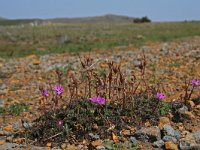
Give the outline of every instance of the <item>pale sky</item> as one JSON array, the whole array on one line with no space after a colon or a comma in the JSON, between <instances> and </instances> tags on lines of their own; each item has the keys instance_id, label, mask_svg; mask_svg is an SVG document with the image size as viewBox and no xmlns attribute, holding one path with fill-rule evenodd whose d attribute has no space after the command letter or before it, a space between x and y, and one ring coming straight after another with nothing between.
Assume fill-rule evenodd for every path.
<instances>
[{"instance_id":1,"label":"pale sky","mask_svg":"<svg viewBox=\"0 0 200 150\"><path fill-rule=\"evenodd\" d=\"M138 17L147 16L153 21L172 21L195 20L200 20L200 0L0 0L0 16L11 19L32 18L40 18L45 19L45 18L68 17L73 17L96 16L108 14L127 15L125 16Z\"/></svg>"}]
</instances>

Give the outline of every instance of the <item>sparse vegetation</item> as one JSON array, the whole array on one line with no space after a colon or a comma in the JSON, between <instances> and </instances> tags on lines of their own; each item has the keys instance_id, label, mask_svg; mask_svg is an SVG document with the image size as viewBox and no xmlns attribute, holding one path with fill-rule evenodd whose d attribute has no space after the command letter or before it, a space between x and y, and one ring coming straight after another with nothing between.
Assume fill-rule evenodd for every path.
<instances>
[{"instance_id":1,"label":"sparse vegetation","mask_svg":"<svg viewBox=\"0 0 200 150\"><path fill-rule=\"evenodd\" d=\"M131 45L135 47L139 46L148 42L156 42L173 40L178 39L200 35L200 22L171 22L166 23L161 23L139 24L89 24L75 24L63 25L65 24L57 25L55 24L43 26L16 26L8 27L10 26L0 28L0 56L5 58L16 57L21 57L26 56L32 54L40 55L54 53L72 52L74 53L82 51L100 50L104 50L119 46L124 46ZM70 40L70 42L61 44L58 40L60 36L67 36Z\"/></svg>"},{"instance_id":2,"label":"sparse vegetation","mask_svg":"<svg viewBox=\"0 0 200 150\"><path fill-rule=\"evenodd\" d=\"M6 107L4 108L5 107L0 107L0 114L3 115L7 114L8 115L19 115L23 112L27 111L29 107L28 105L22 104L20 103L16 103L9 106L10 107Z\"/></svg>"},{"instance_id":3,"label":"sparse vegetation","mask_svg":"<svg viewBox=\"0 0 200 150\"><path fill-rule=\"evenodd\" d=\"M34 126L28 131L29 139L37 139L37 144L45 146L49 140L53 142L54 146L60 145L62 143L67 139L71 144L85 140L89 141L93 139L90 135L97 134L100 139L107 139L113 134L116 136L120 137L122 131L128 127L131 128L144 126L147 121L152 125L157 125L160 117L165 115L166 117L171 112L173 103L163 101L166 97L165 93L160 92L160 86L153 85L149 83L145 76L146 66L146 59L145 54L141 59L138 68L141 75L137 76L133 75L129 76L124 75L121 71L120 63L109 61L107 63L107 67L103 70L93 67L94 63L95 63L91 57L80 58L80 62L82 67L81 72L74 72L66 75L60 70L56 69L57 83L53 88L53 91L50 89L39 87L44 99L40 106L44 115L35 120ZM70 98L68 101L64 101L63 92L69 91ZM198 80L191 80L193 85L198 86L200 81ZM67 85L61 85L62 80L68 80ZM115 146L113 142L112 146L120 147L119 142ZM127 146L135 148L135 145L131 144ZM128 139L130 136L121 135ZM193 89L189 92L192 93Z\"/></svg>"}]
</instances>

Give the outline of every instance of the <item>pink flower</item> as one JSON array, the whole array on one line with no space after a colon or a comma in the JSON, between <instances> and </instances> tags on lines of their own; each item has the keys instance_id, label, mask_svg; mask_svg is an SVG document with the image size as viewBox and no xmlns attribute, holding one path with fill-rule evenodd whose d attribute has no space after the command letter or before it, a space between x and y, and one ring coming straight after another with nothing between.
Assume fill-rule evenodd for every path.
<instances>
[{"instance_id":1,"label":"pink flower","mask_svg":"<svg viewBox=\"0 0 200 150\"><path fill-rule=\"evenodd\" d=\"M164 99L166 97L164 93L159 93L159 91L156 95L156 99L157 98L160 100Z\"/></svg>"},{"instance_id":2,"label":"pink flower","mask_svg":"<svg viewBox=\"0 0 200 150\"><path fill-rule=\"evenodd\" d=\"M44 89L41 91L43 96L46 97L50 96L49 95L49 93L48 89Z\"/></svg>"},{"instance_id":3,"label":"pink flower","mask_svg":"<svg viewBox=\"0 0 200 150\"><path fill-rule=\"evenodd\" d=\"M53 88L53 89L56 93L58 95L62 94L64 91L64 87L60 85L58 85Z\"/></svg>"},{"instance_id":4,"label":"pink flower","mask_svg":"<svg viewBox=\"0 0 200 150\"><path fill-rule=\"evenodd\" d=\"M95 103L101 104L101 105L105 104L105 98L99 97L100 96L95 96L89 99L91 100L91 101Z\"/></svg>"},{"instance_id":5,"label":"pink flower","mask_svg":"<svg viewBox=\"0 0 200 150\"><path fill-rule=\"evenodd\" d=\"M59 119L58 124L60 127L63 123L63 121L61 120L60 121Z\"/></svg>"},{"instance_id":6,"label":"pink flower","mask_svg":"<svg viewBox=\"0 0 200 150\"><path fill-rule=\"evenodd\" d=\"M200 84L200 80L193 79L191 82L193 85L198 86Z\"/></svg>"}]
</instances>

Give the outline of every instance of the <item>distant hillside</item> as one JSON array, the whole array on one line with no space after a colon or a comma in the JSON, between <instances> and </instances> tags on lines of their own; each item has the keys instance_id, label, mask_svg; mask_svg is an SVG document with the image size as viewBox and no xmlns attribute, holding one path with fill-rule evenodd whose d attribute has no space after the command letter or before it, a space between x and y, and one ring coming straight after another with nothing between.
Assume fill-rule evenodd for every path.
<instances>
[{"instance_id":1,"label":"distant hillside","mask_svg":"<svg viewBox=\"0 0 200 150\"><path fill-rule=\"evenodd\" d=\"M116 24L129 23L133 23L133 20L136 18L126 16L122 16L110 14L102 16L87 17L71 18L62 18L44 19L16 19L12 20L6 19L6 20L2 18L1 20L0 18L0 25L14 25L37 24L54 23L74 24L94 24L103 23L107 23L112 24L110 23Z\"/></svg>"},{"instance_id":2,"label":"distant hillside","mask_svg":"<svg viewBox=\"0 0 200 150\"><path fill-rule=\"evenodd\" d=\"M0 20L8 20L5 18L0 16Z\"/></svg>"},{"instance_id":3,"label":"distant hillside","mask_svg":"<svg viewBox=\"0 0 200 150\"><path fill-rule=\"evenodd\" d=\"M133 19L134 19L133 17L123 16L116 15L110 14L102 16L88 17L72 18L61 18L49 19L48 21L55 23L61 23L78 24L90 24L107 23L133 23Z\"/></svg>"},{"instance_id":4,"label":"distant hillside","mask_svg":"<svg viewBox=\"0 0 200 150\"><path fill-rule=\"evenodd\" d=\"M11 19L13 20L8 19L4 20L5 19L1 20L0 18L0 26L4 26L15 25L21 25L32 24L37 23L38 24L43 22L45 20L37 19Z\"/></svg>"}]
</instances>

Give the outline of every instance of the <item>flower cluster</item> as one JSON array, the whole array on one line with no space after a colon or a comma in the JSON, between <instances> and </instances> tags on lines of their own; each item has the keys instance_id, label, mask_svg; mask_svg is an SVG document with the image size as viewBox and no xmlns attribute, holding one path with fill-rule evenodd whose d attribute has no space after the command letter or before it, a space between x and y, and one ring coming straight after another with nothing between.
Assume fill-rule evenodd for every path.
<instances>
[{"instance_id":1,"label":"flower cluster","mask_svg":"<svg viewBox=\"0 0 200 150\"><path fill-rule=\"evenodd\" d=\"M48 97L49 96L49 92L48 89L43 89L41 92L44 97Z\"/></svg>"},{"instance_id":2,"label":"flower cluster","mask_svg":"<svg viewBox=\"0 0 200 150\"><path fill-rule=\"evenodd\" d=\"M200 80L194 79L191 81L191 84L195 85L193 86L198 86L200 84Z\"/></svg>"},{"instance_id":3,"label":"flower cluster","mask_svg":"<svg viewBox=\"0 0 200 150\"><path fill-rule=\"evenodd\" d=\"M159 92L156 94L156 98L158 98L160 100L164 99L166 97L164 93Z\"/></svg>"},{"instance_id":4,"label":"flower cluster","mask_svg":"<svg viewBox=\"0 0 200 150\"><path fill-rule=\"evenodd\" d=\"M58 95L62 94L64 91L64 87L60 85L56 85L53 89L56 93Z\"/></svg>"},{"instance_id":5,"label":"flower cluster","mask_svg":"<svg viewBox=\"0 0 200 150\"><path fill-rule=\"evenodd\" d=\"M105 98L104 98L97 96L93 96L95 97L91 97L90 100L91 101L94 103L97 103L101 105L105 104Z\"/></svg>"},{"instance_id":6,"label":"flower cluster","mask_svg":"<svg viewBox=\"0 0 200 150\"><path fill-rule=\"evenodd\" d=\"M61 95L64 91L64 87L60 85L56 85L53 89L56 93L57 95ZM42 89L41 92L42 96L47 97L49 96L49 90L47 89Z\"/></svg>"}]
</instances>

